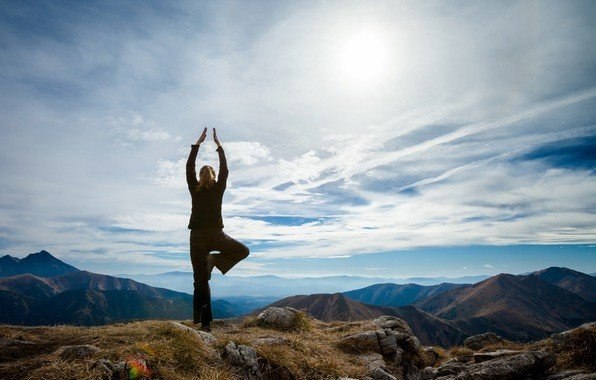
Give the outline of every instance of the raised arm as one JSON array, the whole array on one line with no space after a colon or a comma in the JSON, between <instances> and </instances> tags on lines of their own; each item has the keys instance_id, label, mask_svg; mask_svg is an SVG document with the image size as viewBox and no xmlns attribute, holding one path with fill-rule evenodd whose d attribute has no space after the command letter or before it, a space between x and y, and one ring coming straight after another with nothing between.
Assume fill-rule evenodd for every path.
<instances>
[{"instance_id":1,"label":"raised arm","mask_svg":"<svg viewBox=\"0 0 596 380\"><path fill-rule=\"evenodd\" d=\"M218 140L215 128L213 128L213 136L214 140L218 147L216 150L219 156L219 166L218 183L222 191L226 189L228 175L229 171L228 170L226 157L223 148Z\"/></svg>"},{"instance_id":2,"label":"raised arm","mask_svg":"<svg viewBox=\"0 0 596 380\"><path fill-rule=\"evenodd\" d=\"M195 167L196 157L198 153L200 145L205 139L207 130L206 126L201 135L195 144L191 145L191 149L186 165L186 177L188 186L190 191L198 185L198 181L196 177L196 171Z\"/></svg>"}]
</instances>

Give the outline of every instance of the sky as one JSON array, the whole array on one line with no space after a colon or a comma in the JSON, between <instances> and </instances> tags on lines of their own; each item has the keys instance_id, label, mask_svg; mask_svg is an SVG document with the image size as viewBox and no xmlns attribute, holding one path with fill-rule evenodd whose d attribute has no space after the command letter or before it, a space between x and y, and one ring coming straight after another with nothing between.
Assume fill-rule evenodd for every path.
<instances>
[{"instance_id":1,"label":"sky","mask_svg":"<svg viewBox=\"0 0 596 380\"><path fill-rule=\"evenodd\" d=\"M235 275L323 276L340 274L395 277L520 273L553 265L596 273L596 43L596 4L592 1L446 1L302 1L133 2L115 1L0 1L0 253L20 257L44 249L79 268L106 274L190 271L188 222L191 204L184 173L185 160L204 127L216 128L227 156L230 172L223 204L224 232L248 245L251 255L234 269ZM197 166L218 164L211 130L197 157Z\"/></svg>"}]
</instances>

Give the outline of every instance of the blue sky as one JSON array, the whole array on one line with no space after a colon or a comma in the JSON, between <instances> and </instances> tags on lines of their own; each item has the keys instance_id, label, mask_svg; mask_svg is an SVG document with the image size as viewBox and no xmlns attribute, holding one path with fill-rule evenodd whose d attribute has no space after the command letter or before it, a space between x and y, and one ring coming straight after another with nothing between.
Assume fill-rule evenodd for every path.
<instances>
[{"instance_id":1,"label":"blue sky","mask_svg":"<svg viewBox=\"0 0 596 380\"><path fill-rule=\"evenodd\" d=\"M557 265L595 273L596 194L596 51L593 1L555 2L345 2L238 2L0 1L0 167L0 253L19 257L44 249L81 268L104 273L154 273L190 269L188 254L190 199L184 180L184 161L204 126L216 127L229 161L230 173L223 209L225 232L249 245L252 255L235 269L237 275L276 274L285 276L343 274L398 277L516 273ZM218 166L215 148L210 135L196 162Z\"/></svg>"}]
</instances>

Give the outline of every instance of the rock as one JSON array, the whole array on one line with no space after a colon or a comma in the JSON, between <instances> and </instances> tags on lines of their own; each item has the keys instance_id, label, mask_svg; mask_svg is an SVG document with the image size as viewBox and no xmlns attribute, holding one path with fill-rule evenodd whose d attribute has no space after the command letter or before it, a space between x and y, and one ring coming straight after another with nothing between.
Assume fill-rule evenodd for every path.
<instances>
[{"instance_id":1,"label":"rock","mask_svg":"<svg viewBox=\"0 0 596 380\"><path fill-rule=\"evenodd\" d=\"M505 340L499 336L491 332L481 334L468 337L464 341L464 346L473 350L478 350L489 345L506 342Z\"/></svg>"},{"instance_id":2,"label":"rock","mask_svg":"<svg viewBox=\"0 0 596 380\"><path fill-rule=\"evenodd\" d=\"M411 329L407 323L403 320L397 317L391 316L382 316L373 320L374 324L383 329L389 329L400 332L410 335L415 335Z\"/></svg>"},{"instance_id":3,"label":"rock","mask_svg":"<svg viewBox=\"0 0 596 380\"><path fill-rule=\"evenodd\" d=\"M422 372L415 366L411 365L405 369L404 374L404 378L407 380L421 380L422 376Z\"/></svg>"},{"instance_id":4,"label":"rock","mask_svg":"<svg viewBox=\"0 0 596 380\"><path fill-rule=\"evenodd\" d=\"M217 340L215 336L207 332L197 330L190 327L174 321L169 321L172 325L180 330L188 333L194 336L198 339L209 345L213 344Z\"/></svg>"},{"instance_id":5,"label":"rock","mask_svg":"<svg viewBox=\"0 0 596 380\"><path fill-rule=\"evenodd\" d=\"M438 371L437 369L430 366L426 366L421 372L421 379L424 380L430 380L434 379L437 375Z\"/></svg>"},{"instance_id":6,"label":"rock","mask_svg":"<svg viewBox=\"0 0 596 380\"><path fill-rule=\"evenodd\" d=\"M397 332L395 334L397 345L405 351L409 353L416 354L420 351L422 347L421 347L419 339L415 336Z\"/></svg>"},{"instance_id":7,"label":"rock","mask_svg":"<svg viewBox=\"0 0 596 380\"><path fill-rule=\"evenodd\" d=\"M440 356L439 354L434 347L430 346L424 346L419 352L424 366L432 366L436 363Z\"/></svg>"},{"instance_id":8,"label":"rock","mask_svg":"<svg viewBox=\"0 0 596 380\"><path fill-rule=\"evenodd\" d=\"M580 330L588 329L592 329L596 328L596 322L590 322L582 325L576 328L551 335L551 339L554 345L558 347L565 345L568 341L572 334Z\"/></svg>"},{"instance_id":9,"label":"rock","mask_svg":"<svg viewBox=\"0 0 596 380\"><path fill-rule=\"evenodd\" d=\"M371 377L375 380L397 380L397 378L386 371L386 370L381 367L375 367L371 372Z\"/></svg>"},{"instance_id":10,"label":"rock","mask_svg":"<svg viewBox=\"0 0 596 380\"><path fill-rule=\"evenodd\" d=\"M280 328L289 328L293 326L296 319L296 315L299 311L295 309L290 307L269 307L259 314L257 318L260 322L264 324L269 325Z\"/></svg>"},{"instance_id":11,"label":"rock","mask_svg":"<svg viewBox=\"0 0 596 380\"><path fill-rule=\"evenodd\" d=\"M522 351L510 350L505 349L501 349L493 352L478 352L473 354L473 358L475 363L480 363L485 361L494 359L507 356L510 356L522 353Z\"/></svg>"},{"instance_id":12,"label":"rock","mask_svg":"<svg viewBox=\"0 0 596 380\"><path fill-rule=\"evenodd\" d=\"M131 367L127 362L123 361L119 362L112 365L113 371L112 379L110 380L128 380L130 376L129 375L129 374Z\"/></svg>"},{"instance_id":13,"label":"rock","mask_svg":"<svg viewBox=\"0 0 596 380\"><path fill-rule=\"evenodd\" d=\"M391 355L397 353L397 342L395 334L392 330L388 329L376 331L376 335L378 340L378 345L380 350L383 355Z\"/></svg>"},{"instance_id":14,"label":"rock","mask_svg":"<svg viewBox=\"0 0 596 380\"><path fill-rule=\"evenodd\" d=\"M378 351L378 341L376 332L372 331L367 331L369 332L365 332L349 335L342 338L341 342L345 345L351 346L361 351Z\"/></svg>"},{"instance_id":15,"label":"rock","mask_svg":"<svg viewBox=\"0 0 596 380\"><path fill-rule=\"evenodd\" d=\"M240 373L243 379L253 380L262 379L262 375L259 369L256 351L251 347L244 345L237 345L231 340L225 347L222 356L227 359L230 364Z\"/></svg>"},{"instance_id":16,"label":"rock","mask_svg":"<svg viewBox=\"0 0 596 380\"><path fill-rule=\"evenodd\" d=\"M581 380L596 379L596 373L584 373L580 370L567 370L559 372L550 375L544 378L544 380Z\"/></svg>"},{"instance_id":17,"label":"rock","mask_svg":"<svg viewBox=\"0 0 596 380\"><path fill-rule=\"evenodd\" d=\"M450 359L440 365L437 369L436 376L439 377L445 377L458 375L460 373L467 367L465 363L460 362L453 359Z\"/></svg>"},{"instance_id":18,"label":"rock","mask_svg":"<svg viewBox=\"0 0 596 380\"><path fill-rule=\"evenodd\" d=\"M20 339L19 339L0 338L0 348L6 347L9 346L22 346L33 345L36 343Z\"/></svg>"},{"instance_id":19,"label":"rock","mask_svg":"<svg viewBox=\"0 0 596 380\"><path fill-rule=\"evenodd\" d=\"M74 345L72 346L63 346L57 349L54 353L58 355L63 359L72 358L84 358L92 355L97 352L102 351L98 347L91 345Z\"/></svg>"},{"instance_id":20,"label":"rock","mask_svg":"<svg viewBox=\"0 0 596 380\"><path fill-rule=\"evenodd\" d=\"M401 365L403 361L404 351L400 348L399 347L396 351L396 352L392 359L395 365L397 366Z\"/></svg>"},{"instance_id":21,"label":"rock","mask_svg":"<svg viewBox=\"0 0 596 380\"><path fill-rule=\"evenodd\" d=\"M458 379L466 380L470 379L511 379L535 377L542 375L554 364L555 360L554 356L550 353L545 351L531 351L507 357L495 359L480 363L470 365L455 378Z\"/></svg>"},{"instance_id":22,"label":"rock","mask_svg":"<svg viewBox=\"0 0 596 380\"><path fill-rule=\"evenodd\" d=\"M91 370L96 368L100 370L101 372L101 379L104 380L110 380L114 377L113 374L114 374L113 365L109 360L103 359L99 359L91 366Z\"/></svg>"},{"instance_id":23,"label":"rock","mask_svg":"<svg viewBox=\"0 0 596 380\"><path fill-rule=\"evenodd\" d=\"M255 345L284 345L288 343L288 339L284 337L273 337L270 336L266 337L260 337L253 340L252 343Z\"/></svg>"},{"instance_id":24,"label":"rock","mask_svg":"<svg viewBox=\"0 0 596 380\"><path fill-rule=\"evenodd\" d=\"M381 354L375 353L368 353L370 354L360 355L359 358L361 359L365 362L368 369L371 370L377 367L386 367L386 364Z\"/></svg>"}]
</instances>

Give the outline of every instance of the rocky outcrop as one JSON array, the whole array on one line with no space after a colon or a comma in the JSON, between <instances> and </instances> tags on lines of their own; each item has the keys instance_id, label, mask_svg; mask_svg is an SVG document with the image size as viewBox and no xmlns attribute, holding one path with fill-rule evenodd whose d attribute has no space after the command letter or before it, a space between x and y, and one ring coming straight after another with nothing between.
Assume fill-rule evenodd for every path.
<instances>
[{"instance_id":1,"label":"rocky outcrop","mask_svg":"<svg viewBox=\"0 0 596 380\"><path fill-rule=\"evenodd\" d=\"M383 316L373 320L373 324L380 328L373 331L366 331L345 336L340 340L340 345L349 350L367 354L361 356L365 361L370 372L369 377L373 379L418 378L420 377L420 370L412 363L404 359L415 359L418 363L426 361L430 364L434 364L439 355L431 348L423 348L417 338L409 327L406 322L396 317L388 316ZM386 362L399 369L398 373L391 373L387 366Z\"/></svg>"},{"instance_id":2,"label":"rocky outcrop","mask_svg":"<svg viewBox=\"0 0 596 380\"><path fill-rule=\"evenodd\" d=\"M450 361L443 364L435 370L429 369L425 374L425 379L437 379L446 380L450 379L459 380L488 379L513 379L537 377L542 375L554 364L555 360L554 355L546 351L529 351L510 356L501 357L473 364L468 364L454 361Z\"/></svg>"},{"instance_id":3,"label":"rocky outcrop","mask_svg":"<svg viewBox=\"0 0 596 380\"><path fill-rule=\"evenodd\" d=\"M574 329L569 330L554 334L550 337L553 344L557 347L561 347L568 344L571 337L575 334L584 330L596 329L596 322L590 322L582 325Z\"/></svg>"},{"instance_id":4,"label":"rocky outcrop","mask_svg":"<svg viewBox=\"0 0 596 380\"><path fill-rule=\"evenodd\" d=\"M473 350L479 350L490 345L501 343L505 342L505 340L496 334L491 332L481 334L468 337L464 341L464 346Z\"/></svg>"}]
</instances>

